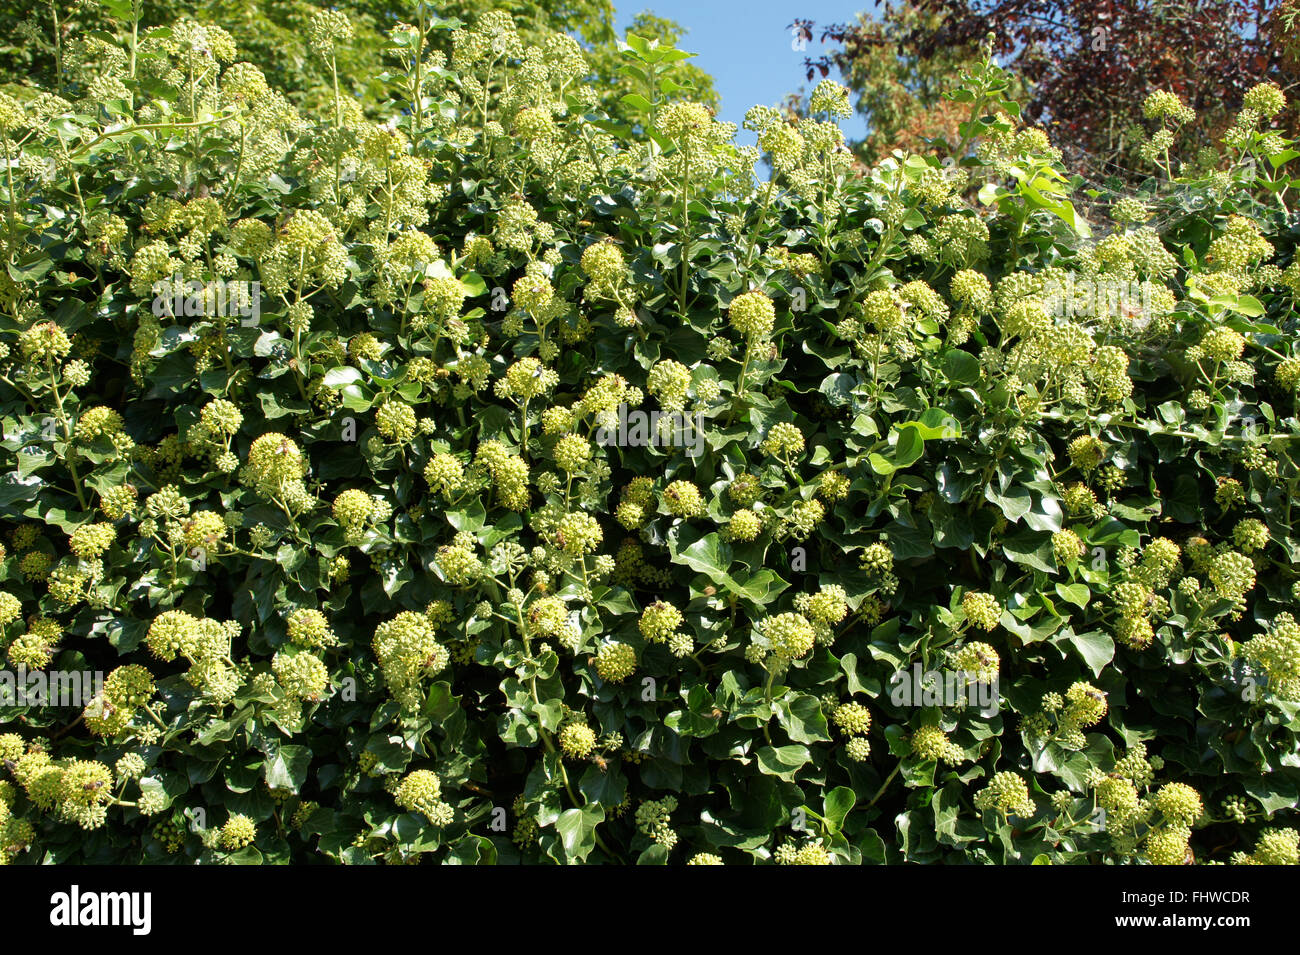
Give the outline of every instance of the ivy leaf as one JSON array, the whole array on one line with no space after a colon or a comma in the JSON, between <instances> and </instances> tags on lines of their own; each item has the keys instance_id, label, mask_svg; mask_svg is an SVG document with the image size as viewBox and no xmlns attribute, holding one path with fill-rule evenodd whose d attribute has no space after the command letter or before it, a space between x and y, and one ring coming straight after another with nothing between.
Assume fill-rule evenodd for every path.
<instances>
[{"instance_id":1,"label":"ivy leaf","mask_svg":"<svg viewBox=\"0 0 1300 955\"><path fill-rule=\"evenodd\" d=\"M904 469L915 463L924 454L925 440L922 436L918 427L910 425L901 428L898 432L898 439L894 451L894 465L896 469Z\"/></svg>"},{"instance_id":2,"label":"ivy leaf","mask_svg":"<svg viewBox=\"0 0 1300 955\"><path fill-rule=\"evenodd\" d=\"M795 743L812 743L830 740L826 718L821 709L821 703L817 698L809 694L794 694L782 701L777 710L777 719Z\"/></svg>"},{"instance_id":3,"label":"ivy leaf","mask_svg":"<svg viewBox=\"0 0 1300 955\"><path fill-rule=\"evenodd\" d=\"M942 364L944 375L954 384L971 385L976 384L981 378L981 367L978 359L969 353L958 349L953 349L945 353Z\"/></svg>"},{"instance_id":4,"label":"ivy leaf","mask_svg":"<svg viewBox=\"0 0 1300 955\"><path fill-rule=\"evenodd\" d=\"M599 806L590 804L582 807L565 810L556 821L555 827L559 835L565 863L583 863L595 846L595 838L596 826L604 820L604 810Z\"/></svg>"},{"instance_id":5,"label":"ivy leaf","mask_svg":"<svg viewBox=\"0 0 1300 955\"><path fill-rule=\"evenodd\" d=\"M1082 609L1086 607L1091 596L1091 591L1087 585L1082 583L1065 584L1057 582L1054 587L1056 593L1063 599Z\"/></svg>"},{"instance_id":6,"label":"ivy leaf","mask_svg":"<svg viewBox=\"0 0 1300 955\"><path fill-rule=\"evenodd\" d=\"M1002 550L1008 558L1027 567L1053 574L1057 571L1052 551L1050 533L1024 529L1002 539Z\"/></svg>"},{"instance_id":7,"label":"ivy leaf","mask_svg":"<svg viewBox=\"0 0 1300 955\"><path fill-rule=\"evenodd\" d=\"M792 783L798 771L811 760L811 755L808 749L801 745L788 745L780 747L764 746L757 751L757 760L761 771Z\"/></svg>"},{"instance_id":8,"label":"ivy leaf","mask_svg":"<svg viewBox=\"0 0 1300 955\"><path fill-rule=\"evenodd\" d=\"M675 562L684 564L696 572L706 574L715 584L731 589L740 589L738 585L728 572L732 562L732 552L730 544L724 543L716 532L699 537L694 528L684 528L675 536L669 536L669 548Z\"/></svg>"},{"instance_id":9,"label":"ivy leaf","mask_svg":"<svg viewBox=\"0 0 1300 955\"><path fill-rule=\"evenodd\" d=\"M841 786L828 791L824 798L824 810L823 817L828 825L834 832L838 832L842 827L843 822L856 803L857 797L852 789Z\"/></svg>"},{"instance_id":10,"label":"ivy leaf","mask_svg":"<svg viewBox=\"0 0 1300 955\"><path fill-rule=\"evenodd\" d=\"M883 532L883 536L897 560L905 560L932 556L934 551L930 536L918 528L895 521L887 525Z\"/></svg>"},{"instance_id":11,"label":"ivy leaf","mask_svg":"<svg viewBox=\"0 0 1300 955\"><path fill-rule=\"evenodd\" d=\"M1070 636L1065 640L1079 655L1094 673L1099 676L1104 668L1114 659L1115 645L1111 637L1099 631Z\"/></svg>"},{"instance_id":12,"label":"ivy leaf","mask_svg":"<svg viewBox=\"0 0 1300 955\"><path fill-rule=\"evenodd\" d=\"M663 846L656 843L644 850L638 857L636 861L636 865L667 865L669 857L668 850Z\"/></svg>"},{"instance_id":13,"label":"ivy leaf","mask_svg":"<svg viewBox=\"0 0 1300 955\"><path fill-rule=\"evenodd\" d=\"M1009 523L1017 523L1030 512L1033 506L1033 496L1029 489L1019 485L1014 485L1001 492L997 491L991 483L986 489L985 496L988 501L997 505Z\"/></svg>"},{"instance_id":14,"label":"ivy leaf","mask_svg":"<svg viewBox=\"0 0 1300 955\"><path fill-rule=\"evenodd\" d=\"M1278 774L1272 774L1264 778L1244 778L1241 783L1247 794L1258 802L1270 817L1278 811L1295 808L1300 801L1300 795L1295 784Z\"/></svg>"},{"instance_id":15,"label":"ivy leaf","mask_svg":"<svg viewBox=\"0 0 1300 955\"><path fill-rule=\"evenodd\" d=\"M311 762L311 751L305 746L293 744L282 744L273 748L263 766L267 786L272 789L287 790L297 793L307 778Z\"/></svg>"}]
</instances>

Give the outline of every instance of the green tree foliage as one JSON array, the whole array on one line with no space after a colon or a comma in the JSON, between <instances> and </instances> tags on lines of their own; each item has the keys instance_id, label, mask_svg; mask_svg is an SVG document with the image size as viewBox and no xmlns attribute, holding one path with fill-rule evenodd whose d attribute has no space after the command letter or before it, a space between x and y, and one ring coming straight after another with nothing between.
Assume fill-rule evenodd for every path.
<instances>
[{"instance_id":1,"label":"green tree foliage","mask_svg":"<svg viewBox=\"0 0 1300 955\"><path fill-rule=\"evenodd\" d=\"M833 36L842 44L833 59L810 64L809 77L828 75L833 66L853 92L855 108L868 122L868 136L854 148L864 163L873 164L897 149L920 152L930 146L946 156L959 143L958 127L965 115L962 107L945 96L961 84L961 77L980 61L980 49L977 41L950 45L928 56L920 54L913 39L937 28L938 15L924 13L911 1L885 3L874 15L860 14L854 25L835 28ZM793 26L807 42L815 39L816 24L806 20L796 20Z\"/></svg>"},{"instance_id":2,"label":"green tree foliage","mask_svg":"<svg viewBox=\"0 0 1300 955\"><path fill-rule=\"evenodd\" d=\"M379 111L386 91L380 77L388 67L385 33L396 22L418 19L411 5L391 0L347 0L329 4L307 0L189 0L185 2L149 0L44 0L34 3L0 3L0 37L10 38L9 45L0 46L0 82L29 86L62 85L56 74L63 50L82 36L110 33L137 20L142 30L186 17L202 23L221 23L237 44L241 58L257 66L274 87L303 109L317 110L332 96L329 77L308 47L306 36L312 17L323 8L340 10L353 25L354 35L347 47L338 50L338 67L348 92L372 111ZM502 9L515 18L521 36L534 43L555 31L571 33L586 47L594 81L616 113L619 97L630 90L619 71L619 55L612 0L579 0L562 3L491 3L484 0L459 0L425 7L426 17L471 22L485 10ZM630 32L667 45L674 46L684 33L677 23L646 12L635 17ZM711 76L688 64L679 78L697 100L716 105ZM450 54L450 42L444 32L432 38L434 48Z\"/></svg>"}]
</instances>

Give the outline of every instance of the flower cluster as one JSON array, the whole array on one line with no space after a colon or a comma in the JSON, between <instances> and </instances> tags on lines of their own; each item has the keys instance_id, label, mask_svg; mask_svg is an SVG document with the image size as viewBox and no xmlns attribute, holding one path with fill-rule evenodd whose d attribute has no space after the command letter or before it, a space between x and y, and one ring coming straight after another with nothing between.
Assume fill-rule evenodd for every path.
<instances>
[{"instance_id":1,"label":"flower cluster","mask_svg":"<svg viewBox=\"0 0 1300 955\"><path fill-rule=\"evenodd\" d=\"M423 815L434 826L447 826L454 817L454 809L442 799L441 781L435 772L427 770L415 770L405 776L395 790L393 799L405 810Z\"/></svg>"}]
</instances>

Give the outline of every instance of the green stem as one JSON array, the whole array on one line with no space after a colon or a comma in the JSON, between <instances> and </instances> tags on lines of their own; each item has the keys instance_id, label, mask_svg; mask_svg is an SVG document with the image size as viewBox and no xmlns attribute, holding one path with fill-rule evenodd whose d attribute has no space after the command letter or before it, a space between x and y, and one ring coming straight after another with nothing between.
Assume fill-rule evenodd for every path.
<instances>
[{"instance_id":1,"label":"green stem","mask_svg":"<svg viewBox=\"0 0 1300 955\"><path fill-rule=\"evenodd\" d=\"M192 129L215 125L225 122L237 115L239 111L238 110L216 118L197 122L175 123L135 124L129 126L104 132L68 155L68 159L76 159L82 154L92 149L100 143L121 134L149 130L178 129Z\"/></svg>"},{"instance_id":2,"label":"green stem","mask_svg":"<svg viewBox=\"0 0 1300 955\"><path fill-rule=\"evenodd\" d=\"M337 138L334 144L335 157L334 168L334 186L335 200L340 209L343 205L341 194L342 125L341 112L341 102L335 54L331 50L330 63L334 100L335 127Z\"/></svg>"},{"instance_id":3,"label":"green stem","mask_svg":"<svg viewBox=\"0 0 1300 955\"><path fill-rule=\"evenodd\" d=\"M63 71L62 44L61 39L62 25L59 19L56 3L52 0L49 4L53 25L53 33L54 53L56 64L56 87L61 87L62 83Z\"/></svg>"},{"instance_id":4,"label":"green stem","mask_svg":"<svg viewBox=\"0 0 1300 955\"><path fill-rule=\"evenodd\" d=\"M151 719L162 729L165 731L169 728L159 717L150 705L146 703L142 708Z\"/></svg>"},{"instance_id":5,"label":"green stem","mask_svg":"<svg viewBox=\"0 0 1300 955\"><path fill-rule=\"evenodd\" d=\"M762 206L749 237L743 263L743 269L748 271L756 245L758 232L765 219L773 196L775 185L775 171L773 175L769 178Z\"/></svg>"},{"instance_id":6,"label":"green stem","mask_svg":"<svg viewBox=\"0 0 1300 955\"><path fill-rule=\"evenodd\" d=\"M56 404L56 415L65 440L65 454L77 499L83 511L89 509L84 494L81 481L75 461L75 452L70 447L72 440L72 428L64 409L63 397L58 390L54 365L52 356L47 361L47 367L50 377L51 388Z\"/></svg>"},{"instance_id":7,"label":"green stem","mask_svg":"<svg viewBox=\"0 0 1300 955\"><path fill-rule=\"evenodd\" d=\"M734 419L738 402L743 399L748 368L752 354L752 342L747 342L745 356L742 365L741 373L738 381L737 390L733 398L731 407L726 420L726 426L730 426Z\"/></svg>"},{"instance_id":8,"label":"green stem","mask_svg":"<svg viewBox=\"0 0 1300 955\"><path fill-rule=\"evenodd\" d=\"M683 148L685 156L682 189L682 231L679 300L679 313L684 319L686 316L686 304L690 250L689 211L690 138L686 136Z\"/></svg>"},{"instance_id":9,"label":"green stem","mask_svg":"<svg viewBox=\"0 0 1300 955\"><path fill-rule=\"evenodd\" d=\"M130 45L130 54L129 65L130 77L133 81L136 77L136 66L138 43L138 36L139 18L137 10L133 2L133 10L132 27Z\"/></svg>"},{"instance_id":10,"label":"green stem","mask_svg":"<svg viewBox=\"0 0 1300 955\"><path fill-rule=\"evenodd\" d=\"M15 190L12 168L12 161L10 153L10 140L7 134L3 138L5 158L5 168L7 184L7 195L8 215L6 233L6 258L12 263L16 244L14 240L17 235L16 222L17 218Z\"/></svg>"},{"instance_id":11,"label":"green stem","mask_svg":"<svg viewBox=\"0 0 1300 955\"><path fill-rule=\"evenodd\" d=\"M241 122L240 127L240 144L235 168L228 192L222 204L223 211L229 212L231 200L234 198L242 171L242 166L245 152L246 140L246 129Z\"/></svg>"},{"instance_id":12,"label":"green stem","mask_svg":"<svg viewBox=\"0 0 1300 955\"><path fill-rule=\"evenodd\" d=\"M418 12L418 29L415 53L415 91L414 104L415 127L413 131L412 142L418 142L417 138L423 128L423 114L422 110L423 88L422 57L423 44L425 37L424 16L425 12L423 3L419 3L417 8Z\"/></svg>"},{"instance_id":13,"label":"green stem","mask_svg":"<svg viewBox=\"0 0 1300 955\"><path fill-rule=\"evenodd\" d=\"M528 427L527 420L528 401L526 398L521 405L521 420L520 449L521 458L526 462L528 457Z\"/></svg>"},{"instance_id":14,"label":"green stem","mask_svg":"<svg viewBox=\"0 0 1300 955\"><path fill-rule=\"evenodd\" d=\"M886 778L865 808L869 808L879 800L887 788L900 771L902 764L901 759L896 765L893 770Z\"/></svg>"}]
</instances>

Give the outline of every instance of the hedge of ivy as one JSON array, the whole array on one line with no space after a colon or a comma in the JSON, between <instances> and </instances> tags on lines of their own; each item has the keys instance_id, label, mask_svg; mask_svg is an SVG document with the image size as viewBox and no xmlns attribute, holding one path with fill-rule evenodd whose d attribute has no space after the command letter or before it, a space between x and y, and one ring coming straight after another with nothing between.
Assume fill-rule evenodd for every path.
<instances>
[{"instance_id":1,"label":"hedge of ivy","mask_svg":"<svg viewBox=\"0 0 1300 955\"><path fill-rule=\"evenodd\" d=\"M0 195L1 647L0 858L12 862L1055 863L1296 862L1300 652L1297 493L1296 232L1292 142L1271 126L1283 94L1261 84L1216 152L1171 157L1172 130L1196 117L1169 92L1147 99L1149 182L1134 194L1080 192L1044 132L1021 125L1003 73L988 60L952 96L970 108L956 164L901 153L868 171L854 168L837 122L850 113L847 90L823 81L802 120L759 106L746 115L770 170L675 79L687 54L629 38L621 116L602 114L579 44L563 34L526 49L505 14L462 26L420 11L391 31L387 123L339 94L321 116L300 115L239 53L220 26L187 22L69 38L59 89L0 96ZM312 23L311 49L331 71L351 24L327 10Z\"/></svg>"}]
</instances>

